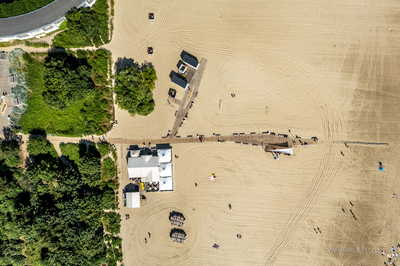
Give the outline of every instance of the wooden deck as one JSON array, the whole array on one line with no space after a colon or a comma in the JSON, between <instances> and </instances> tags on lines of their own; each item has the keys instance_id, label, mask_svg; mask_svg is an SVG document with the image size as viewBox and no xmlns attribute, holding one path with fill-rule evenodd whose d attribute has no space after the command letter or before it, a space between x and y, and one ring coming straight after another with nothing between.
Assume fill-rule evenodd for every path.
<instances>
[{"instance_id":1,"label":"wooden deck","mask_svg":"<svg viewBox=\"0 0 400 266\"><path fill-rule=\"evenodd\" d=\"M274 136L262 134L240 134L235 133L235 135L230 135L220 136L218 133L214 136L204 136L180 137L181 136L173 137L166 137L158 139L136 139L108 138L104 139L109 143L114 144L120 144L143 145L143 143L147 145L152 144L152 145L170 143L168 144L183 143L217 142L221 143L228 142L233 142L241 145L260 146L264 147L267 146L273 146L277 148L282 147L292 147L290 143L293 143L294 139L290 138L286 138L281 136ZM82 140L82 138L75 138L52 136L47 136L47 139L52 142L78 142ZM302 143L306 142L310 145L317 144L318 142L311 139L301 139ZM91 139L87 138L87 141L92 141ZM200 137L202 137L202 141L200 141Z\"/></svg>"},{"instance_id":2,"label":"wooden deck","mask_svg":"<svg viewBox=\"0 0 400 266\"><path fill-rule=\"evenodd\" d=\"M170 96L169 96L167 100L168 100L170 104L179 105L181 104L181 100L174 98Z\"/></svg>"},{"instance_id":3,"label":"wooden deck","mask_svg":"<svg viewBox=\"0 0 400 266\"><path fill-rule=\"evenodd\" d=\"M178 134L179 126L180 128L183 124L183 120L188 113L190 108L192 107L192 103L197 95L200 85L203 74L207 64L207 60L203 58L200 63L199 67L193 76L189 84L189 88L186 90L184 95L182 99L177 113L175 122L173 127L171 131L171 136L175 136Z\"/></svg>"}]
</instances>

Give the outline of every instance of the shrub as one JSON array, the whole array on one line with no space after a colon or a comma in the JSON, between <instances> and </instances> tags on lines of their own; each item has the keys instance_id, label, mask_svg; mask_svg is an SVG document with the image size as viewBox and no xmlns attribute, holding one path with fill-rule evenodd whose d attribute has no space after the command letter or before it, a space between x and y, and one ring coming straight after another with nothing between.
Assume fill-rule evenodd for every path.
<instances>
[{"instance_id":1,"label":"shrub","mask_svg":"<svg viewBox=\"0 0 400 266\"><path fill-rule=\"evenodd\" d=\"M115 162L109 157L105 157L107 158L103 159L102 166L102 180L106 182L109 180L113 179L117 174L117 170L115 164Z\"/></svg>"},{"instance_id":2,"label":"shrub","mask_svg":"<svg viewBox=\"0 0 400 266\"><path fill-rule=\"evenodd\" d=\"M48 48L50 45L48 43L42 42L33 42L25 41L24 44L25 46L37 48Z\"/></svg>"},{"instance_id":3,"label":"shrub","mask_svg":"<svg viewBox=\"0 0 400 266\"><path fill-rule=\"evenodd\" d=\"M73 143L61 143L60 146L61 153L70 161L74 162L76 165L79 161L80 154L79 151L79 144Z\"/></svg>"},{"instance_id":4,"label":"shrub","mask_svg":"<svg viewBox=\"0 0 400 266\"><path fill-rule=\"evenodd\" d=\"M156 73L153 67L146 66L141 70L136 69L134 66L124 67L119 73L115 75L118 84L114 88L116 95L116 102L121 109L127 110L131 115L137 114L146 116L154 110L155 104L153 98L152 90L155 88Z\"/></svg>"},{"instance_id":5,"label":"shrub","mask_svg":"<svg viewBox=\"0 0 400 266\"><path fill-rule=\"evenodd\" d=\"M54 47L67 48L72 48L92 46L94 45L97 47L109 42L108 34L109 30L109 26L108 5L107 0L97 0L95 4L90 8L71 9L66 16L67 21L66 24L67 29L64 31L56 35L52 41Z\"/></svg>"},{"instance_id":6,"label":"shrub","mask_svg":"<svg viewBox=\"0 0 400 266\"><path fill-rule=\"evenodd\" d=\"M33 138L28 141L27 150L30 155L36 156L40 154L49 154L54 157L58 157L57 153L54 148L52 144L44 137L40 137L36 138Z\"/></svg>"},{"instance_id":7,"label":"shrub","mask_svg":"<svg viewBox=\"0 0 400 266\"><path fill-rule=\"evenodd\" d=\"M108 143L98 143L97 146L97 148L101 156L102 157L106 156L110 151L110 149L111 145Z\"/></svg>"},{"instance_id":8,"label":"shrub","mask_svg":"<svg viewBox=\"0 0 400 266\"><path fill-rule=\"evenodd\" d=\"M120 233L120 222L122 221L121 218L120 214L112 212L105 212L103 217L103 221L105 228L105 230L113 235L115 235Z\"/></svg>"}]
</instances>

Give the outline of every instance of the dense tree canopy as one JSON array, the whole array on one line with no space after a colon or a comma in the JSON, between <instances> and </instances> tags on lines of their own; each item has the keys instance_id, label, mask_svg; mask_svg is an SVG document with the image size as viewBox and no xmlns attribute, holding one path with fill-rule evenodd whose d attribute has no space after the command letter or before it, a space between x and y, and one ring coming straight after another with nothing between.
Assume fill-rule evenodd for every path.
<instances>
[{"instance_id":1,"label":"dense tree canopy","mask_svg":"<svg viewBox=\"0 0 400 266\"><path fill-rule=\"evenodd\" d=\"M86 97L91 92L94 90L94 85L91 79L91 70L90 66L83 64L75 57L64 54L55 54L52 56L46 58L44 76L45 89L43 92L43 100L49 107L63 110L78 101Z\"/></svg>"},{"instance_id":2,"label":"dense tree canopy","mask_svg":"<svg viewBox=\"0 0 400 266\"><path fill-rule=\"evenodd\" d=\"M112 220L109 213L102 210L114 208L114 192L107 183L100 181L100 164L92 164L85 173L80 172L85 166L81 158L90 158L89 162L100 160L100 155L94 145L88 150L85 144L64 144L62 150L67 153L66 157L71 159L71 165L62 163L51 144L45 138L29 139L28 148L31 158L25 172L15 166L15 161L20 161L18 156L19 148L17 142L0 142L0 149L0 224L0 265L100 265L105 262L109 265L116 265L116 261L121 260L121 240L117 237L111 237L104 233L103 225L112 229L115 234L119 234L119 224L118 215L111 212ZM99 182L85 182L83 175L92 175L97 172ZM5 157L13 157L16 159L6 161ZM82 164L76 169L72 165L77 165Z\"/></svg>"},{"instance_id":3,"label":"dense tree canopy","mask_svg":"<svg viewBox=\"0 0 400 266\"><path fill-rule=\"evenodd\" d=\"M94 45L97 47L109 42L109 21L108 10L109 8L107 0L97 0L95 4L90 8L83 8L77 9L75 8L69 11L66 16L67 22L67 30L56 35L53 40L53 46L58 47L68 48L92 46Z\"/></svg>"},{"instance_id":4,"label":"dense tree canopy","mask_svg":"<svg viewBox=\"0 0 400 266\"><path fill-rule=\"evenodd\" d=\"M146 66L141 69L138 69L133 66L123 68L115 77L117 84L114 88L116 95L116 102L121 109L127 110L131 114L137 114L145 116L154 111L155 103L154 103L152 91L155 87L155 82L157 79L156 73L154 68L150 66Z\"/></svg>"}]
</instances>

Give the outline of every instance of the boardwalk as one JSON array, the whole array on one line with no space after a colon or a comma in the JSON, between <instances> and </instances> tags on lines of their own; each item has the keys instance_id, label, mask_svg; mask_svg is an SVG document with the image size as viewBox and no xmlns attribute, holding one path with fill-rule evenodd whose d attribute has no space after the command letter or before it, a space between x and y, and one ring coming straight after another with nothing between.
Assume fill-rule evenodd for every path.
<instances>
[{"instance_id":1,"label":"boardwalk","mask_svg":"<svg viewBox=\"0 0 400 266\"><path fill-rule=\"evenodd\" d=\"M190 81L189 86L189 87L185 92L180 105L178 111L174 125L171 131L171 135L173 136L177 135L179 127L183 124L184 119L188 113L190 108L192 107L192 102L194 102L194 99L197 95L205 68L206 68L207 60L203 58L200 63L200 65L193 77Z\"/></svg>"},{"instance_id":2,"label":"boardwalk","mask_svg":"<svg viewBox=\"0 0 400 266\"><path fill-rule=\"evenodd\" d=\"M235 134L236 135L223 136L217 135L208 137L202 136L202 142L217 142L221 143L226 142L234 142L238 144L246 145L259 146L264 146L271 145L279 147L291 147L294 140L296 139L287 138L280 136L273 136L265 134ZM142 145L144 142L147 146L150 142L152 145L159 144L168 143L172 144L179 143L201 143L200 139L197 135L192 137L182 137L174 138L174 137L155 139L140 139L106 138L105 140L110 143L115 144L121 144ZM79 142L84 138L57 137L59 136L47 136L47 139L51 142ZM310 145L319 143L311 139L302 139L303 142L306 142ZM98 143L99 138L95 138L94 141ZM92 141L90 138L86 138L87 140Z\"/></svg>"}]
</instances>

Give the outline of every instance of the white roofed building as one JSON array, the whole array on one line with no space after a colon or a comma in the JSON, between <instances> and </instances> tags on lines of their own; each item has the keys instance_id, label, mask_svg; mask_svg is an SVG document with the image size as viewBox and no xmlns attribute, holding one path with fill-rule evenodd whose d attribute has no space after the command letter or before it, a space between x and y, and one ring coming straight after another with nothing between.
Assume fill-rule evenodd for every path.
<instances>
[{"instance_id":1,"label":"white roofed building","mask_svg":"<svg viewBox=\"0 0 400 266\"><path fill-rule=\"evenodd\" d=\"M159 169L159 173L160 177L167 177L172 176L172 163L166 163L164 164L160 164Z\"/></svg>"},{"instance_id":2,"label":"white roofed building","mask_svg":"<svg viewBox=\"0 0 400 266\"><path fill-rule=\"evenodd\" d=\"M162 177L160 178L160 182L159 187L160 191L173 191L173 180L172 176L170 177Z\"/></svg>"},{"instance_id":3,"label":"white roofed building","mask_svg":"<svg viewBox=\"0 0 400 266\"><path fill-rule=\"evenodd\" d=\"M135 157L128 157L128 174L130 178L141 178L142 182L158 182L160 177L159 172L159 160L158 156L146 155Z\"/></svg>"},{"instance_id":4,"label":"white roofed building","mask_svg":"<svg viewBox=\"0 0 400 266\"><path fill-rule=\"evenodd\" d=\"M140 192L126 192L126 207L131 208L139 208L140 206Z\"/></svg>"},{"instance_id":5,"label":"white roofed building","mask_svg":"<svg viewBox=\"0 0 400 266\"><path fill-rule=\"evenodd\" d=\"M172 152L172 148L149 149L145 147L141 149L130 150L128 154L127 164L128 172L128 176L130 180L140 178L141 182L146 183L158 183L159 187L159 191L173 191L173 169Z\"/></svg>"},{"instance_id":6,"label":"white roofed building","mask_svg":"<svg viewBox=\"0 0 400 266\"><path fill-rule=\"evenodd\" d=\"M159 149L158 152L159 162L162 163L168 163L172 162L172 149Z\"/></svg>"}]
</instances>

